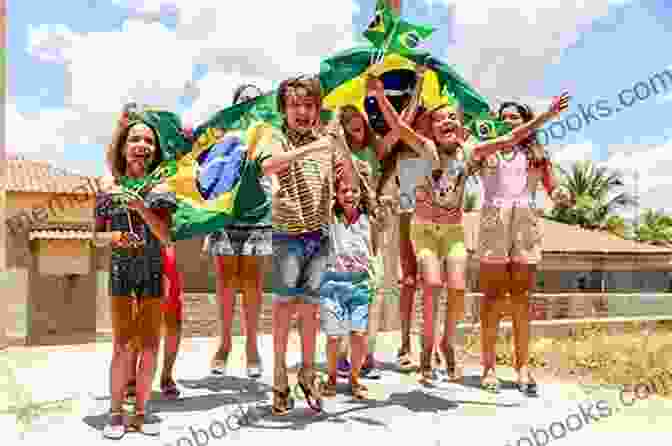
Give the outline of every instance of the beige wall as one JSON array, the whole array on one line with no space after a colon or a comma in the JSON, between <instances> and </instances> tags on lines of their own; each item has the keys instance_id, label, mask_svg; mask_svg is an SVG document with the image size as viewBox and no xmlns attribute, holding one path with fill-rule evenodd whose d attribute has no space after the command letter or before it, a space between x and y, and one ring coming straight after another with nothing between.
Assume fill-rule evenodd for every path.
<instances>
[{"instance_id":1,"label":"beige wall","mask_svg":"<svg viewBox=\"0 0 672 446\"><path fill-rule=\"evenodd\" d=\"M97 304L96 297L96 277L94 273L84 275L66 276L61 276L40 274L37 270L38 257L34 257L34 268L29 275L30 290L28 298L30 310L28 320L28 343L32 345L49 344L49 338L53 336L72 335L71 343L76 343L78 334L95 335L96 329ZM89 257L89 269L93 270L93 259Z\"/></svg>"},{"instance_id":2,"label":"beige wall","mask_svg":"<svg viewBox=\"0 0 672 446\"><path fill-rule=\"evenodd\" d=\"M12 268L3 273L3 279L0 285L3 291L0 295L2 298L2 310L0 313L0 326L7 336L11 338L24 339L27 334L27 322L29 304L28 301L28 295L29 273L27 268Z\"/></svg>"},{"instance_id":3,"label":"beige wall","mask_svg":"<svg viewBox=\"0 0 672 446\"><path fill-rule=\"evenodd\" d=\"M37 246L35 250L37 257L37 271L43 274L52 275L60 275L75 274L84 275L90 273L90 260L91 250L88 240L63 240L41 239L34 242Z\"/></svg>"}]
</instances>

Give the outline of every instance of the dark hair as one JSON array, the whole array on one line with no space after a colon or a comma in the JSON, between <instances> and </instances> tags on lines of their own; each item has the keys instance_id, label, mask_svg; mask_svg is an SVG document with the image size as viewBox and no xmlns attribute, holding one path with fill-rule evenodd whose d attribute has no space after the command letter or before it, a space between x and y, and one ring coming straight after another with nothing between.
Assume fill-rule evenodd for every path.
<instances>
[{"instance_id":1,"label":"dark hair","mask_svg":"<svg viewBox=\"0 0 672 446\"><path fill-rule=\"evenodd\" d=\"M248 88L254 90L254 94L249 100L257 97L263 95L263 93L260 88L252 84L243 84L238 87L234 90L233 99L233 105L236 105L241 102L240 99L245 98L249 95L243 95L244 91L245 93Z\"/></svg>"},{"instance_id":2,"label":"dark hair","mask_svg":"<svg viewBox=\"0 0 672 446\"><path fill-rule=\"evenodd\" d=\"M359 188L360 197L359 198L358 209L365 214L369 214L369 210L370 206L368 192L365 182L360 177L353 169L357 169L352 165L353 170L351 175L334 177L334 203L333 208L334 214L342 214L344 210L338 201L337 196L339 187L343 184L350 180L353 185ZM355 181L351 181L353 178Z\"/></svg>"},{"instance_id":3,"label":"dark hair","mask_svg":"<svg viewBox=\"0 0 672 446\"><path fill-rule=\"evenodd\" d=\"M510 101L501 104L498 113L498 117L501 121L502 117L502 114L506 109L511 108L516 108L517 112L521 115L523 122L529 122L534 118L534 114L532 110L528 105Z\"/></svg>"},{"instance_id":4,"label":"dark hair","mask_svg":"<svg viewBox=\"0 0 672 446\"><path fill-rule=\"evenodd\" d=\"M151 125L142 121L137 121L132 123L122 130L115 146L113 155L114 159L114 167L118 174L122 176L126 174L126 158L125 153L123 153L124 146L126 145L130 129L136 125L140 124L144 124L152 130L154 137L156 150L154 152L154 160L148 169L151 173L163 160L163 154L161 150L161 146L158 131Z\"/></svg>"},{"instance_id":5,"label":"dark hair","mask_svg":"<svg viewBox=\"0 0 672 446\"><path fill-rule=\"evenodd\" d=\"M278 89L277 98L277 107L279 112L286 115L286 97L288 89L292 87L295 88L302 88L306 90L309 97L316 99L318 103L318 109L322 110L322 93L320 81L318 77L313 75L305 75L294 78L288 79L282 82L281 83Z\"/></svg>"}]
</instances>

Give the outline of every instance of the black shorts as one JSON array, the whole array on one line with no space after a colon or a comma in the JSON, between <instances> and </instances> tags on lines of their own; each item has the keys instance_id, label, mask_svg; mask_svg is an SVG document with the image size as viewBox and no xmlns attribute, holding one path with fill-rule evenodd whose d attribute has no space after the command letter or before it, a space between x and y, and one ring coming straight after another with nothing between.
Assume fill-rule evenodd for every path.
<instances>
[{"instance_id":1,"label":"black shorts","mask_svg":"<svg viewBox=\"0 0 672 446\"><path fill-rule=\"evenodd\" d=\"M111 261L111 268L109 284L109 294L114 297L129 296L133 296L139 298L163 297L163 259L160 251L147 253L146 255L136 256L129 255L120 250L113 250Z\"/></svg>"}]
</instances>

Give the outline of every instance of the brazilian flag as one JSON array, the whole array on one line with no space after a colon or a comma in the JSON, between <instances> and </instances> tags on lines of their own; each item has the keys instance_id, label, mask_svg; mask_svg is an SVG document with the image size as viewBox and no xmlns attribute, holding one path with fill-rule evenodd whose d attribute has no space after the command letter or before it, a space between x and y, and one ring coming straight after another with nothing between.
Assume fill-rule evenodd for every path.
<instances>
[{"instance_id":1,"label":"brazilian flag","mask_svg":"<svg viewBox=\"0 0 672 446\"><path fill-rule=\"evenodd\" d=\"M436 30L429 26L412 24L402 19L395 13L391 9L384 0L378 0L374 18L363 35L379 50L397 53L403 56L407 56L413 54L417 49L421 41L425 40Z\"/></svg>"},{"instance_id":2,"label":"brazilian flag","mask_svg":"<svg viewBox=\"0 0 672 446\"><path fill-rule=\"evenodd\" d=\"M175 240L187 239L207 234L239 220L245 207L242 203L243 197L238 195L242 184L247 181L257 181L256 177L244 174L243 164L252 161L259 155L258 148L270 143L275 134L273 130L282 126L282 118L277 109L275 92L271 92L244 103L234 105L217 113L210 119L195 129L194 134L195 141L191 151L177 161L176 175L168 179L169 188L176 192L177 210L173 217L173 236ZM259 215L263 215L263 209L259 209Z\"/></svg>"},{"instance_id":3,"label":"brazilian flag","mask_svg":"<svg viewBox=\"0 0 672 446\"><path fill-rule=\"evenodd\" d=\"M487 100L481 95L451 66L435 58L428 51L418 51L405 56L395 53L386 54L381 63L371 65L370 59L378 50L373 47L368 46L346 50L322 61L320 78L324 94L323 107L332 110L351 103L363 112L366 95L366 79L369 75L392 78L407 78L414 73L418 64L427 65L422 88L422 102L425 107L432 108L456 99L464 109L465 119L469 120L489 111Z\"/></svg>"},{"instance_id":4,"label":"brazilian flag","mask_svg":"<svg viewBox=\"0 0 672 446\"><path fill-rule=\"evenodd\" d=\"M489 113L482 113L473 117L468 126L469 129L474 137L481 142L496 138L510 132L512 128L509 124L499 120L494 117Z\"/></svg>"}]
</instances>

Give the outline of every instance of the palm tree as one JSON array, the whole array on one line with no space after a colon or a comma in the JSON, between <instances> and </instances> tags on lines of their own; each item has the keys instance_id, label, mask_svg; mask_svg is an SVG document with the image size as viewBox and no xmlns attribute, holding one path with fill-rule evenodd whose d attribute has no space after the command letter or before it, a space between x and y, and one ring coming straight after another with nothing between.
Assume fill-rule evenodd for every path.
<instances>
[{"instance_id":1,"label":"palm tree","mask_svg":"<svg viewBox=\"0 0 672 446\"><path fill-rule=\"evenodd\" d=\"M608 232L618 236L622 238L626 238L627 234L626 235L627 226L623 217L618 215L612 215L608 217L604 227Z\"/></svg>"},{"instance_id":2,"label":"palm tree","mask_svg":"<svg viewBox=\"0 0 672 446\"><path fill-rule=\"evenodd\" d=\"M550 215L551 219L564 223L580 226L589 229L595 229L604 227L608 219L615 211L636 205L637 201L632 195L626 192L617 192L625 185L622 173L615 171L611 172L605 167L599 167L588 161L580 161L573 164L569 170L559 167L561 182L577 199L576 206L570 209L554 208Z\"/></svg>"},{"instance_id":3,"label":"palm tree","mask_svg":"<svg viewBox=\"0 0 672 446\"><path fill-rule=\"evenodd\" d=\"M635 231L636 240L656 244L668 244L672 243L672 216L666 215L661 211L655 211L649 208L643 215L643 222Z\"/></svg>"}]
</instances>

